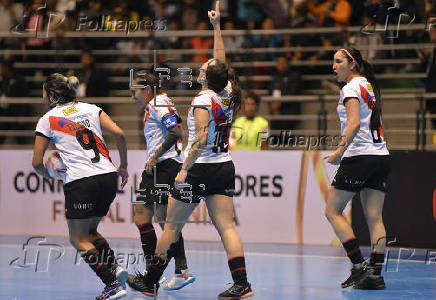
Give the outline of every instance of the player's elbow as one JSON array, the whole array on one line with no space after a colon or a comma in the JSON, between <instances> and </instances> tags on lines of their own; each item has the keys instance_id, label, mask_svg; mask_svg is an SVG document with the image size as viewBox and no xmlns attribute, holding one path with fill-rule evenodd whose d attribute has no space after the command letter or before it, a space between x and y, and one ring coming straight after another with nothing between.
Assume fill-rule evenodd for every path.
<instances>
[{"instance_id":1,"label":"player's elbow","mask_svg":"<svg viewBox=\"0 0 436 300\"><path fill-rule=\"evenodd\" d=\"M33 166L34 170L38 170L42 168L40 167L43 167L43 163L42 160L37 159L33 158L32 163L32 168Z\"/></svg>"},{"instance_id":2,"label":"player's elbow","mask_svg":"<svg viewBox=\"0 0 436 300\"><path fill-rule=\"evenodd\" d=\"M360 128L360 120L354 120L356 121L351 121L349 125L353 132L357 132Z\"/></svg>"},{"instance_id":3,"label":"player's elbow","mask_svg":"<svg viewBox=\"0 0 436 300\"><path fill-rule=\"evenodd\" d=\"M125 139L125 135L124 131L120 128L117 128L117 129L113 131L114 136L117 138Z\"/></svg>"}]
</instances>

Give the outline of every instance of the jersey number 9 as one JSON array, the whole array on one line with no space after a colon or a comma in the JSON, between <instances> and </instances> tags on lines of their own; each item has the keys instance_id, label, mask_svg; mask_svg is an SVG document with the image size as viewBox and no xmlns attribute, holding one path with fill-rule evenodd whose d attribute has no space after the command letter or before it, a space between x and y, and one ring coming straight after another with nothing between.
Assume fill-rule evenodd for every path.
<instances>
[{"instance_id":1,"label":"jersey number 9","mask_svg":"<svg viewBox=\"0 0 436 300\"><path fill-rule=\"evenodd\" d=\"M92 131L86 128L84 129L78 130L76 133L76 138L79 143L84 150L94 150L95 156L95 157L91 159L91 163L96 163L100 161L100 153L97 146L95 138Z\"/></svg>"}]
</instances>

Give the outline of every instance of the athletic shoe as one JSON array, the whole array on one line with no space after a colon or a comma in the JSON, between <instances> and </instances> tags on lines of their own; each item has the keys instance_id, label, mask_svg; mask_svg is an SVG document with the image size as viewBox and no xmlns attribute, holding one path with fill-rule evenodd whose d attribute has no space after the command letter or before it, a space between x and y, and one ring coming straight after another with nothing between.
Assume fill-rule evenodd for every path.
<instances>
[{"instance_id":1,"label":"athletic shoe","mask_svg":"<svg viewBox=\"0 0 436 300\"><path fill-rule=\"evenodd\" d=\"M128 276L127 283L131 289L135 290L142 293L143 294L150 297L154 297L155 296L154 289L154 285L152 285L148 284L145 280L145 275L142 274L138 272L134 275L129 274ZM156 286L156 295L159 288L159 283L157 283Z\"/></svg>"},{"instance_id":2,"label":"athletic shoe","mask_svg":"<svg viewBox=\"0 0 436 300\"><path fill-rule=\"evenodd\" d=\"M95 298L97 300L112 300L119 299L126 296L127 294L126 290L124 290L121 284L117 281L113 284L105 287L101 295Z\"/></svg>"},{"instance_id":3,"label":"athletic shoe","mask_svg":"<svg viewBox=\"0 0 436 300\"><path fill-rule=\"evenodd\" d=\"M129 275L127 271L119 266L116 266L115 270L114 271L116 277L118 281L122 286L125 291L126 288L126 282L127 280Z\"/></svg>"},{"instance_id":4,"label":"athletic shoe","mask_svg":"<svg viewBox=\"0 0 436 300\"><path fill-rule=\"evenodd\" d=\"M166 284L163 287L164 290L178 290L194 282L195 282L195 278L192 274L188 273L188 269L184 270L182 270L182 274L175 274L175 276Z\"/></svg>"},{"instance_id":5,"label":"athletic shoe","mask_svg":"<svg viewBox=\"0 0 436 300\"><path fill-rule=\"evenodd\" d=\"M386 288L383 276L379 275L369 275L367 278L362 281L358 283L355 283L353 287L356 289L376 290L380 290Z\"/></svg>"},{"instance_id":6,"label":"athletic shoe","mask_svg":"<svg viewBox=\"0 0 436 300\"><path fill-rule=\"evenodd\" d=\"M364 280L367 276L372 274L372 269L371 271L368 267L368 263L364 262L360 264L360 268L356 268L353 264L352 270L351 268L351 273L347 280L342 283L341 282L341 287L344 288L351 286Z\"/></svg>"},{"instance_id":7,"label":"athletic shoe","mask_svg":"<svg viewBox=\"0 0 436 300\"><path fill-rule=\"evenodd\" d=\"M227 290L218 295L218 298L221 299L234 300L246 298L254 295L254 293L251 289L251 284L247 283L243 285L235 284Z\"/></svg>"}]
</instances>

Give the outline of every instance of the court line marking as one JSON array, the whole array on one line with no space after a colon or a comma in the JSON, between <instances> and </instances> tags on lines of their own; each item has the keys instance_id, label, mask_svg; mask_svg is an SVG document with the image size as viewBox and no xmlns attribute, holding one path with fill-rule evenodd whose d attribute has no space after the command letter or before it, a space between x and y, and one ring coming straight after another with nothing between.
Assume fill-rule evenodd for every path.
<instances>
[{"instance_id":1,"label":"court line marking","mask_svg":"<svg viewBox=\"0 0 436 300\"><path fill-rule=\"evenodd\" d=\"M273 257L308 258L314 258L337 259L349 259L345 256L330 256L312 255L296 254L274 253L250 252L243 252L247 256L256 256ZM186 253L201 254L221 254L226 255L225 251L211 250L186 250ZM12 244L0 244L0 248L5 247L18 248L22 248L22 245ZM405 262L422 263L426 260L418 260L400 259L399 262ZM128 248L114 248L114 250L123 251L131 251L135 249ZM71 246L66 246L62 245L65 249L69 249L75 251L75 249ZM429 264L425 263L427 265L432 265L431 261ZM391 259L397 261L394 257ZM137 250L140 251L140 249L136 249Z\"/></svg>"}]
</instances>

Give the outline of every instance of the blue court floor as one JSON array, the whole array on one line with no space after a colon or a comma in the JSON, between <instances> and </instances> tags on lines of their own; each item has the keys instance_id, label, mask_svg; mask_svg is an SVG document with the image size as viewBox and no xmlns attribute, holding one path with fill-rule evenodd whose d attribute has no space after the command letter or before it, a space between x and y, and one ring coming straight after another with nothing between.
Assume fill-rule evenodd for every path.
<instances>
[{"instance_id":1,"label":"blue court floor","mask_svg":"<svg viewBox=\"0 0 436 300\"><path fill-rule=\"evenodd\" d=\"M349 274L350 265L341 248L322 246L306 246L271 244L245 244L248 276L255 294L251 299L273 300L304 299L384 299L436 299L436 251L396 249L391 249L384 273L387 289L382 291L369 291L340 288L340 284ZM54 237L40 238L0 236L0 300L93 299L101 292L103 285L88 266L76 256L76 253L65 238ZM179 291L169 292L160 290L157 299L168 300L218 299L215 296L231 285L231 278L227 265L227 258L220 243L185 242L190 271L196 275L196 282ZM139 241L130 239L108 239L118 256L119 263L130 271L144 269ZM129 294L125 299L152 299L128 289ZM174 264L172 263L164 275L171 279ZM368 254L367 248L364 254Z\"/></svg>"}]
</instances>

